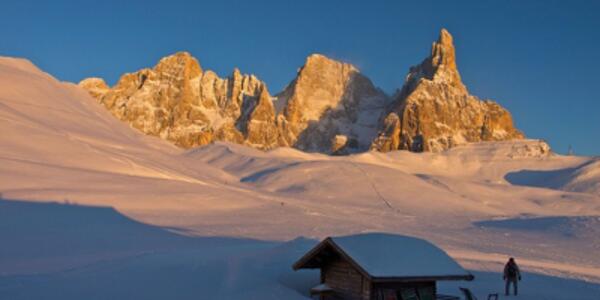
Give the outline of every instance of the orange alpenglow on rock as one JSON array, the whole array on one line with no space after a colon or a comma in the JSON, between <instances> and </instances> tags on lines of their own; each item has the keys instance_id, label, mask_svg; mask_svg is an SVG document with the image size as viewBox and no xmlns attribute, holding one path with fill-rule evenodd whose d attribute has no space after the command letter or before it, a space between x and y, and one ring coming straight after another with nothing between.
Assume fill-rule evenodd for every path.
<instances>
[{"instance_id":1,"label":"orange alpenglow on rock","mask_svg":"<svg viewBox=\"0 0 600 300\"><path fill-rule=\"evenodd\" d=\"M144 133L160 137L184 148L199 146L219 140L242 144L264 150L283 146L296 148L306 151L333 154L343 154L370 150L385 151L399 150L420 151L441 151L454 146L470 142L507 140L523 138L523 134L514 128L510 113L494 102L481 100L469 94L457 70L453 38L446 30L442 30L438 41L433 43L431 54L419 65L412 67L400 92L392 99L379 89L353 65L332 59L320 54L310 55L296 76L281 93L274 97L269 94L266 84L253 75L244 75L236 68L228 78L221 78L209 70L203 70L197 60L185 51L164 58L152 69L145 69L124 75L112 89L100 78L91 78L81 81L79 86L85 89L114 115Z\"/></svg>"},{"instance_id":2,"label":"orange alpenglow on rock","mask_svg":"<svg viewBox=\"0 0 600 300\"><path fill-rule=\"evenodd\" d=\"M410 68L405 84L394 100L393 104L382 122L379 135L372 144L372 149L385 152L400 149L408 150L417 152L428 151L438 152L458 145L470 142L509 140L514 139L521 139L525 136L514 127L511 115L508 111L493 101L481 101L476 97L469 94L467 89L461 80L456 64L455 50L452 37L448 31L442 29L438 41L433 43L431 53L421 64Z\"/></svg>"},{"instance_id":3,"label":"orange alpenglow on rock","mask_svg":"<svg viewBox=\"0 0 600 300\"><path fill-rule=\"evenodd\" d=\"M378 118L387 100L387 96L380 90L376 88L368 78L361 74L355 66L328 58L319 54L313 54L307 58L305 64L299 71L296 77L277 98L282 110L279 121L283 144L287 146L293 146L302 150L315 152L340 153L346 148L353 148L357 150L367 150L376 131ZM344 145L335 144L341 140L347 141ZM345 135L345 139L339 138Z\"/></svg>"},{"instance_id":4,"label":"orange alpenglow on rock","mask_svg":"<svg viewBox=\"0 0 600 300\"><path fill-rule=\"evenodd\" d=\"M252 75L243 75L236 68L230 77L224 79L220 78L212 71L203 71L196 59L186 52L180 52L164 58L152 69L146 69L123 75L115 87L109 88L100 79L95 78L83 80L79 85L87 90L116 117L128 123L133 127L147 134L161 137L181 147L188 148L204 145L217 140L221 140L253 146L262 149L274 148L277 144L267 138L262 140L267 142L257 143L256 130L258 122L265 122L259 127L267 132L275 130L275 111L265 84Z\"/></svg>"}]
</instances>

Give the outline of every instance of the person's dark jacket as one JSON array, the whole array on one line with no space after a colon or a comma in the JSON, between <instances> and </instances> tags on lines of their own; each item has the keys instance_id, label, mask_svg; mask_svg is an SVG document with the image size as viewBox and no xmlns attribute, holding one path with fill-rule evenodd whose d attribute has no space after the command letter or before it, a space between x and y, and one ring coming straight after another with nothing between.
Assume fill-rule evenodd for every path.
<instances>
[{"instance_id":1,"label":"person's dark jacket","mask_svg":"<svg viewBox=\"0 0 600 300\"><path fill-rule=\"evenodd\" d=\"M521 276L519 268L516 263L517 262L511 261L510 261L505 265L503 278L505 279L509 279L516 280L516 279L521 280Z\"/></svg>"}]
</instances>

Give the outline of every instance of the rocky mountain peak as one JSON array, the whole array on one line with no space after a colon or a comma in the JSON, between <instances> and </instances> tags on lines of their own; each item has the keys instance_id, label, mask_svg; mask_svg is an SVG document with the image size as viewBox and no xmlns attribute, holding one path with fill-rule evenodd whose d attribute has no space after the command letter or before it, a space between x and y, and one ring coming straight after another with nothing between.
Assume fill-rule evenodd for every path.
<instances>
[{"instance_id":1,"label":"rocky mountain peak","mask_svg":"<svg viewBox=\"0 0 600 300\"><path fill-rule=\"evenodd\" d=\"M446 29L442 29L437 41L433 42L430 55L419 65L411 67L407 76L404 88L401 92L405 96L414 90L416 86L422 79L432 81L438 83L445 84L449 87L456 89L456 93L462 93L466 94L467 90L462 81L457 67L455 49L452 35Z\"/></svg>"},{"instance_id":2,"label":"rocky mountain peak","mask_svg":"<svg viewBox=\"0 0 600 300\"><path fill-rule=\"evenodd\" d=\"M442 28L439 39L433 43L430 55L418 65L411 67L401 90L394 101L385 118L381 120L379 136L373 142L372 149L383 151L389 151L397 149L404 149L412 151L441 151L462 144L470 142L518 139L523 138L523 134L514 127L511 115L508 111L493 101L481 101L477 97L470 95L462 81L457 68L455 50L451 34L446 30Z\"/></svg>"},{"instance_id":3,"label":"rocky mountain peak","mask_svg":"<svg viewBox=\"0 0 600 300\"><path fill-rule=\"evenodd\" d=\"M441 29L439 38L436 43L435 41L432 46L431 56L433 61L432 65L437 66L444 65L456 70L455 50L453 42L453 38L451 34L445 29Z\"/></svg>"},{"instance_id":4,"label":"rocky mountain peak","mask_svg":"<svg viewBox=\"0 0 600 300\"><path fill-rule=\"evenodd\" d=\"M313 54L307 57L303 66L298 69L297 75L275 99L270 95L266 84L254 75L243 74L237 67L227 78L221 78L214 72L202 69L199 62L188 52L179 52L161 59L154 67L123 75L117 84L111 88L100 78L91 78L81 81L80 86L85 89L118 118L147 134L158 136L184 148L199 146L219 140L248 145L260 149L288 146L307 151L334 154L342 154L367 150L390 151L400 149L415 151L441 151L457 145L470 142L517 139L524 137L513 125L510 113L493 101L482 101L468 93L458 72L453 37L447 30L442 29L429 54L420 64L410 68L400 92L390 99L352 64L335 60L321 54Z\"/></svg>"},{"instance_id":5,"label":"rocky mountain peak","mask_svg":"<svg viewBox=\"0 0 600 300\"><path fill-rule=\"evenodd\" d=\"M300 72L301 74L304 69L304 72L308 72L312 70L321 70L331 68L343 68L348 70L348 72L358 72L357 68L351 64L336 60L333 59L321 54L316 53L309 55L306 59L305 63Z\"/></svg>"},{"instance_id":6,"label":"rocky mountain peak","mask_svg":"<svg viewBox=\"0 0 600 300\"><path fill-rule=\"evenodd\" d=\"M248 130L248 123L253 122L253 117L260 117L261 122L270 117L270 127L275 127L274 109L264 83L254 76L243 74L236 68L229 78L219 78L217 74L209 70L203 71L198 61L187 52L179 52L163 58L151 69L145 69L123 75L119 81L113 88L109 88L103 81L93 78L82 80L79 85L85 89L118 118L147 134L155 135L172 142L181 147L187 148L206 144L216 140L223 140L242 144L249 142L249 132L256 134L254 129ZM253 142L254 146L265 149ZM259 108L262 113L255 112Z\"/></svg>"},{"instance_id":7,"label":"rocky mountain peak","mask_svg":"<svg viewBox=\"0 0 600 300\"><path fill-rule=\"evenodd\" d=\"M367 137L370 133L363 133L369 129L361 131L359 127L376 127L375 121L363 119L359 122L362 106L370 105L382 107L387 97L377 88L351 64L337 61L320 54L313 54L308 57L303 67L299 69L297 76L278 97L278 101L284 107L282 116L278 117L284 145L294 146L303 150L312 151L329 152L332 148L331 143L336 135L346 135L349 142L354 148L367 147L372 137Z\"/></svg>"},{"instance_id":8,"label":"rocky mountain peak","mask_svg":"<svg viewBox=\"0 0 600 300\"><path fill-rule=\"evenodd\" d=\"M462 86L462 82L457 67L455 49L452 36L446 29L442 29L439 36L438 41L433 43L430 57L425 60L426 68L431 70L432 73L429 78L435 81L445 81L449 84L457 86Z\"/></svg>"},{"instance_id":9,"label":"rocky mountain peak","mask_svg":"<svg viewBox=\"0 0 600 300\"><path fill-rule=\"evenodd\" d=\"M154 69L156 72L171 76L175 76L180 75L189 78L197 77L202 73L202 69L198 61L188 52L182 51L166 57L162 58L155 67Z\"/></svg>"},{"instance_id":10,"label":"rocky mountain peak","mask_svg":"<svg viewBox=\"0 0 600 300\"><path fill-rule=\"evenodd\" d=\"M358 71L355 67L350 64L337 61L320 54L313 54L308 56L304 65L299 70L296 78L287 88L283 95L290 95L283 100L287 105L285 112L287 119L292 122L307 122L313 120L318 120L326 109L337 107L346 92L346 87L352 78ZM297 107L303 107L298 111Z\"/></svg>"}]
</instances>

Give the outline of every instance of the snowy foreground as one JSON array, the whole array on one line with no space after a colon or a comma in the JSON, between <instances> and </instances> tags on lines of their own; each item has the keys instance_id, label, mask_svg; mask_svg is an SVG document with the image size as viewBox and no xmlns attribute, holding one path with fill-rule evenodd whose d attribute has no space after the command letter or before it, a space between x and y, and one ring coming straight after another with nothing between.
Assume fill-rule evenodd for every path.
<instances>
[{"instance_id":1,"label":"snowy foreground","mask_svg":"<svg viewBox=\"0 0 600 300\"><path fill-rule=\"evenodd\" d=\"M76 85L59 82L22 59L0 58L0 210L0 299L307 299L308 289L319 281L318 272L293 272L290 265L325 236L380 231L423 237L444 249L477 277L473 282L442 283L441 292L458 295L458 286L470 286L481 300L490 292L502 292L501 268L508 256L514 256L525 272L518 299L600 299L600 158L539 154L539 141L484 143L458 147L440 154L390 153L367 153L344 157L332 157L282 148L267 153L232 144L220 143L186 152L156 138L146 137L117 120Z\"/></svg>"}]
</instances>

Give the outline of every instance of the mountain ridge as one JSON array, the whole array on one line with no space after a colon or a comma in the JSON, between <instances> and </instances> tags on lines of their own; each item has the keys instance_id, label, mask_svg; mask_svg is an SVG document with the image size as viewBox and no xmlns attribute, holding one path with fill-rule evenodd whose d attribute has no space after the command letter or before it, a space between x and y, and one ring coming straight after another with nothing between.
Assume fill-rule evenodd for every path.
<instances>
[{"instance_id":1,"label":"mountain ridge","mask_svg":"<svg viewBox=\"0 0 600 300\"><path fill-rule=\"evenodd\" d=\"M197 273L213 274L196 266L222 267L211 262L215 259L230 262L232 253L227 249L258 250L255 246L239 246L226 238L225 244L209 242L222 256L193 252L168 238L149 244L143 242L156 235L144 230L130 230L131 220L187 236L236 237L266 241L291 240L299 236L315 238L372 231L402 233L434 241L471 266L477 261L483 270L489 270L490 262L497 261L499 271L506 256L518 256L522 264L531 269L569 277L598 279L597 230L593 230L600 212L598 181L600 167L597 158L549 155L542 142L530 140L475 143L455 147L441 153L415 153L407 151L371 152L345 156L331 156L284 147L263 151L235 143L218 141L207 146L184 150L165 140L144 134L116 118L84 90L72 84L59 81L28 63L0 57L0 126L3 130L0 146L0 186L4 234L8 239L0 259L6 291L18 297L38 298L50 295L64 296L65 287L72 287L74 278L70 275L56 290L38 289L40 279L53 281L69 270L90 270L81 274L81 281L106 275L105 282L85 291L106 290L107 299L115 295L108 287L114 286L114 273L123 274L123 262L134 281L141 271L153 278L164 270L180 270L167 275L189 283L189 287L198 288L197 281L186 280ZM289 260L270 259L265 268L288 270L293 258L311 247L299 251L293 249ZM242 284L255 282L261 270L251 267ZM213 290L212 281L189 295L193 298ZM298 292L274 293L273 299L289 299ZM257 253L262 257L269 257L283 249L278 245L273 251ZM268 282L291 275L268 273ZM549 261L557 263L540 270L540 264ZM145 277L138 281L140 288L149 284ZM40 226L32 226L32 220L44 219ZM239 298L245 287L241 287L232 298ZM144 294L161 295L162 288ZM132 244L131 235L144 237ZM183 265L194 267L188 270L172 268ZM124 287L123 295L131 296L130 288ZM206 249L207 244L199 243L196 249ZM146 272L151 264L156 272ZM121 226L110 226L116 219ZM564 300L573 293L566 290ZM154 286L161 286L162 276ZM546 295L556 296L554 289ZM75 299L82 291L72 293Z\"/></svg>"},{"instance_id":2,"label":"mountain ridge","mask_svg":"<svg viewBox=\"0 0 600 300\"><path fill-rule=\"evenodd\" d=\"M447 30L442 29L438 40L432 44L431 54L419 64L410 68L404 85L396 96L381 123L381 130L378 137L374 140L371 148L379 151L406 150L417 152L428 151L439 152L460 144L472 142L520 139L526 137L514 127L511 114L497 103L489 100L483 101L469 93L467 88L463 83L457 67L453 38Z\"/></svg>"},{"instance_id":3,"label":"mountain ridge","mask_svg":"<svg viewBox=\"0 0 600 300\"><path fill-rule=\"evenodd\" d=\"M198 61L186 51L162 58L154 68L124 74L116 85L111 88L99 78L84 79L79 84L118 118L147 134L158 136L184 148L206 145L215 141L228 141L265 150L281 147L293 147L304 151L331 154L346 154L374 150L384 152L395 150L438 152L470 142L522 139L524 135L514 127L512 117L507 110L495 102L483 101L469 93L458 72L452 35L442 28L439 39L433 43L430 55L420 64L410 68L400 92L393 96L387 95L351 64L331 59L321 54L309 55L293 80L274 97L268 92L267 84L253 75L244 75L236 68L230 76L221 78L211 71L202 69Z\"/></svg>"}]
</instances>

